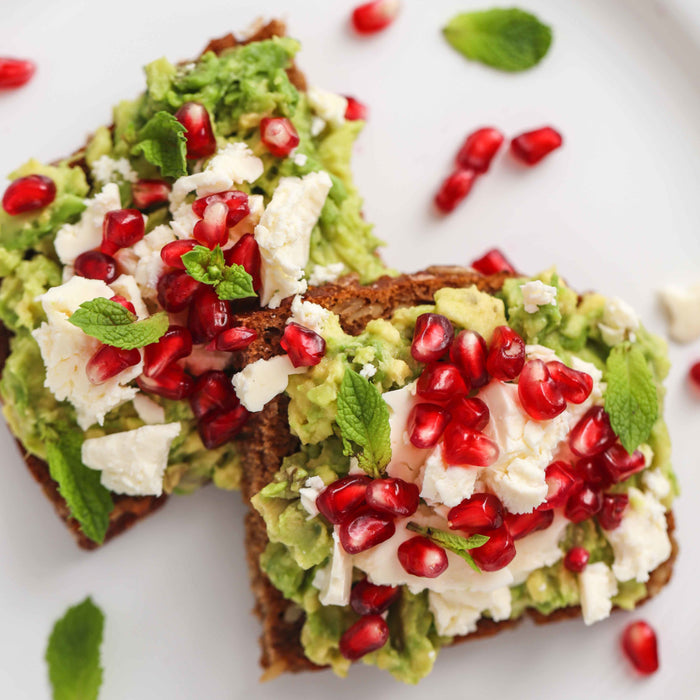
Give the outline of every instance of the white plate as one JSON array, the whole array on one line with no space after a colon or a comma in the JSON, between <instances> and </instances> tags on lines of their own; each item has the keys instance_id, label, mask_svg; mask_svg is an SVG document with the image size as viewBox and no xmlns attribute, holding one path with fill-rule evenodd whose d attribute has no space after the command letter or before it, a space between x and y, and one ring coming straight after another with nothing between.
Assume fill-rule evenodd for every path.
<instances>
[{"instance_id":1,"label":"white plate","mask_svg":"<svg viewBox=\"0 0 700 700\"><path fill-rule=\"evenodd\" d=\"M473 0L405 2L402 16L387 33L361 41L347 31L346 18L353 3L271 0L265 3L223 0L173 1L4 0L0 30L2 54L33 56L41 66L35 80L21 91L0 96L0 172L8 172L31 155L50 161L82 143L87 131L109 120L111 104L142 89L140 66L163 53L173 60L195 55L209 38L247 25L261 10L289 19L291 32L304 42L300 63L314 84L357 96L371 106L370 122L358 145L355 171L366 200L366 214L389 244L385 258L399 269L414 270L431 263L464 263L494 244L504 249L520 269L535 271L554 263L577 289L597 289L633 302L653 331L665 331L654 290L668 282L698 282L700 255L698 176L700 160L700 42L691 17L700 15L693 0L673 4L648 0L528 0L524 4L553 25L556 37L550 54L537 70L510 76L465 61L444 43L438 30L455 11L491 5ZM700 355L699 344L671 348L674 368L668 382L667 411L684 495L676 507L682 552L670 587L637 615L621 614L588 630L578 620L538 629L527 623L515 632L442 652L432 675L417 688L404 688L383 673L359 665L344 683L329 673L285 677L264 686L258 685L258 623L252 616L242 542L243 507L238 496L207 489L190 497L173 498L163 511L94 554L77 549L33 483L3 428L3 478L0 493L0 697L36 699L49 696L43 654L51 623L69 606L91 593L107 614L102 699L143 698L417 698L433 692L444 697L599 698L697 698L700 693L698 572L700 568L697 448L698 402L688 395L683 377L691 359ZM564 131L566 147L528 172L502 156L459 210L441 221L430 212L431 197L467 131L491 122L511 135L549 122ZM654 678L634 678L617 649L622 626L639 614L653 623L660 634L662 668Z\"/></svg>"}]
</instances>

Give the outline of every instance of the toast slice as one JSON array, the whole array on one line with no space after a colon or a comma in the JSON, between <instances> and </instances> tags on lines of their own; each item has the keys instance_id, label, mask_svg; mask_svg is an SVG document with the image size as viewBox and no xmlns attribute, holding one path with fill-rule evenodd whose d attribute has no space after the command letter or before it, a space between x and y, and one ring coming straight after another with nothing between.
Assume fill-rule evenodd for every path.
<instances>
[{"instance_id":1,"label":"toast slice","mask_svg":"<svg viewBox=\"0 0 700 700\"><path fill-rule=\"evenodd\" d=\"M361 286L351 277L333 285L311 290L304 298L338 315L343 330L352 335L360 333L371 319L389 319L398 308L432 303L435 291L447 287L464 287L475 285L478 289L492 294L500 290L509 275L483 276L471 270L457 267L432 267L420 273L393 278L382 278L370 286ZM252 506L245 523L247 557L252 589L256 600L254 611L261 621L261 663L264 681L285 672L298 672L325 668L308 658L300 641L306 616L302 608L286 598L271 581L261 565L261 558L270 542L265 521ZM285 459L299 450L299 441L291 431L288 418L289 396L280 394L259 412L252 414L246 429L247 444L244 459L243 495L249 501L273 480ZM254 313L240 318L240 324L256 329L260 337L241 356L241 366L281 354L280 338L291 312L288 299L278 310ZM678 547L673 535L674 525L673 512L666 512L667 529L671 544L670 555L650 573L645 594L636 601L637 606L659 593L670 579ZM483 616L470 634L454 636L450 643L455 644L471 639L489 636L518 625L525 615L518 618L496 621ZM539 625L582 615L581 605L559 607L546 615L531 607L524 612Z\"/></svg>"}]
</instances>

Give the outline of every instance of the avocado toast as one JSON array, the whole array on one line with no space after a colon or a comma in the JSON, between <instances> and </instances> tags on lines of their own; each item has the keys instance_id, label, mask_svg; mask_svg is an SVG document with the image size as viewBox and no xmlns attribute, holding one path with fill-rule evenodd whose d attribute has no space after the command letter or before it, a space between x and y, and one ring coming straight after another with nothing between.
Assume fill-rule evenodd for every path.
<instances>
[{"instance_id":1,"label":"avocado toast","mask_svg":"<svg viewBox=\"0 0 700 700\"><path fill-rule=\"evenodd\" d=\"M197 61L175 65L162 58L146 67L147 91L137 99L116 106L113 125L97 129L84 147L69 158L49 167L32 160L14 173L0 212L0 316L6 348L0 392L4 413L33 474L83 547L93 548L161 505L168 493L187 493L210 481L223 488L238 489L241 462L232 439L246 415L241 411L231 415L236 396L228 395L226 437L206 437L189 401L197 378L230 376L236 345L205 349L211 339L187 313L196 288L209 304L195 303L196 308L225 313L224 326L234 325L234 311L259 305L252 284L265 295L264 303L274 305L284 293L357 270L367 282L387 270L375 254L378 241L360 215L361 200L354 187L349 167L352 145L363 124L344 119L345 98L313 88L307 93L304 77L293 62L299 44L284 36L284 24L273 20L239 43L232 35L213 41ZM86 382L86 362L101 346L95 336L74 336L78 328L65 325L78 306L97 297L126 302L126 323L154 319L166 306L171 326L185 330L171 332L149 360L144 345L103 351L96 376ZM160 442L160 454L152 455L150 475L128 474L129 464L112 463L112 472L122 472L116 481L83 466L82 440L130 432L152 425L141 437ZM226 257L226 267L245 283L220 299L185 272L177 242L190 239L185 249L214 247L213 235ZM253 240L253 234L280 183L286 183L266 216L265 244ZM305 217L285 218L285 205L298 208L314 190L318 196ZM225 192L207 213L195 214L192 202ZM166 265L159 253L169 243L176 243L173 266ZM102 240L107 217L115 224L109 241ZM301 237L301 248L286 244L285 235ZM112 449L126 453L126 442L112 442ZM168 435L167 425L180 424L178 435ZM200 330L192 345L190 325ZM110 211L128 212L115 218L105 216ZM298 228L281 231L286 220ZM156 377L164 366L177 368Z\"/></svg>"},{"instance_id":2,"label":"avocado toast","mask_svg":"<svg viewBox=\"0 0 700 700\"><path fill-rule=\"evenodd\" d=\"M486 276L461 268L435 268L361 287L351 280L311 291L274 311L262 311L240 320L258 330L258 338L242 355L247 380L233 379L242 402L256 409L269 397L254 375L286 349L295 363L312 349L308 366L299 365L286 390L250 415L242 490L253 505L245 523L248 560L258 615L262 622L262 662L266 675L330 667L343 676L357 658L387 670L404 682L415 683L432 669L439 647L509 628L528 615L540 623L581 616L587 625L604 618L615 608L632 609L657 593L670 578L676 551L671 503L677 491L662 414L663 380L668 368L664 341L648 333L627 305L596 294L575 295L552 270L530 280L506 274ZM619 361L636 364L635 392L642 387L652 404L640 431L631 435L615 404L631 386L620 386ZM311 341L300 343L288 328L298 323L325 340L323 355ZM380 419L379 396L388 409Z\"/></svg>"}]
</instances>

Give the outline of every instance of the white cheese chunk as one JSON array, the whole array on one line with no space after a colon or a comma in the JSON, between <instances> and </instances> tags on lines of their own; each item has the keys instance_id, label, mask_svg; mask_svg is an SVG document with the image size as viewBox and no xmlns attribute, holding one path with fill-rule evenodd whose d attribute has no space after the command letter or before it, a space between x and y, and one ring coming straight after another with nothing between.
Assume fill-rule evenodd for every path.
<instances>
[{"instance_id":1,"label":"white cheese chunk","mask_svg":"<svg viewBox=\"0 0 700 700\"><path fill-rule=\"evenodd\" d=\"M138 180L138 175L131 166L129 161L125 158L114 159L104 154L94 162L91 167L91 171L94 179L101 183L118 182L126 182L133 183Z\"/></svg>"},{"instance_id":2,"label":"white cheese chunk","mask_svg":"<svg viewBox=\"0 0 700 700\"><path fill-rule=\"evenodd\" d=\"M293 155L293 161L297 166L302 167L306 165L308 158L305 154L301 153L297 153Z\"/></svg>"},{"instance_id":3,"label":"white cheese chunk","mask_svg":"<svg viewBox=\"0 0 700 700\"><path fill-rule=\"evenodd\" d=\"M84 464L90 468L101 471L101 483L107 488L115 493L136 496L160 496L162 492L163 475L167 465L170 448L173 441L181 432L181 424L176 422L162 425L149 425L127 431L85 440L82 449L82 459Z\"/></svg>"},{"instance_id":4,"label":"white cheese chunk","mask_svg":"<svg viewBox=\"0 0 700 700\"><path fill-rule=\"evenodd\" d=\"M323 132L327 125L326 121L322 118L318 116L312 116L310 128L311 135L315 137L320 135Z\"/></svg>"},{"instance_id":5,"label":"white cheese chunk","mask_svg":"<svg viewBox=\"0 0 700 700\"><path fill-rule=\"evenodd\" d=\"M630 501L621 523L616 529L604 533L612 547L615 556L612 570L619 581L635 580L643 583L648 581L650 572L670 556L672 547L668 534L664 507L655 497L653 493L645 493L633 487L628 490Z\"/></svg>"},{"instance_id":6,"label":"white cheese chunk","mask_svg":"<svg viewBox=\"0 0 700 700\"><path fill-rule=\"evenodd\" d=\"M671 484L668 478L662 473L659 468L645 470L642 474L642 481L645 487L656 499L660 501L668 497L671 492Z\"/></svg>"},{"instance_id":7,"label":"white cheese chunk","mask_svg":"<svg viewBox=\"0 0 700 700\"><path fill-rule=\"evenodd\" d=\"M236 394L242 405L251 412L258 412L272 399L286 390L288 384L289 376L305 372L309 368L305 367L295 368L287 355L281 355L266 360L261 359L248 365L241 371L233 376L232 381Z\"/></svg>"},{"instance_id":8,"label":"white cheese chunk","mask_svg":"<svg viewBox=\"0 0 700 700\"><path fill-rule=\"evenodd\" d=\"M674 341L681 343L689 343L700 337L700 283L687 288L683 288L675 286L670 286L660 291L659 295L662 303L668 314L670 323L669 334Z\"/></svg>"},{"instance_id":9,"label":"white cheese chunk","mask_svg":"<svg viewBox=\"0 0 700 700\"><path fill-rule=\"evenodd\" d=\"M539 280L532 280L520 286L523 297L524 310L528 313L536 313L542 305L556 305L557 293L557 288L546 284Z\"/></svg>"},{"instance_id":10,"label":"white cheese chunk","mask_svg":"<svg viewBox=\"0 0 700 700\"><path fill-rule=\"evenodd\" d=\"M166 225L160 225L155 228L140 241L133 246L133 253L136 257L136 263L134 271L134 276L141 289L143 294L147 299L154 300L157 296L157 284L160 277L166 269L160 253L163 247L176 239L172 229Z\"/></svg>"},{"instance_id":11,"label":"white cheese chunk","mask_svg":"<svg viewBox=\"0 0 700 700\"><path fill-rule=\"evenodd\" d=\"M313 267L308 279L309 286L317 286L328 283L334 282L342 275L345 268L344 263L332 263L326 266L316 265Z\"/></svg>"},{"instance_id":12,"label":"white cheese chunk","mask_svg":"<svg viewBox=\"0 0 700 700\"><path fill-rule=\"evenodd\" d=\"M407 422L411 411L416 402L416 382L415 381L400 389L383 393L382 397L389 408L390 418L390 441L392 453L392 457L387 469L389 476L413 483L418 482L423 463L429 454L428 450L416 448L410 442L407 430Z\"/></svg>"},{"instance_id":13,"label":"white cheese chunk","mask_svg":"<svg viewBox=\"0 0 700 700\"><path fill-rule=\"evenodd\" d=\"M150 425L161 424L165 423L165 412L164 408L144 394L139 391L133 399L133 405L136 412L140 419L145 423Z\"/></svg>"},{"instance_id":14,"label":"white cheese chunk","mask_svg":"<svg viewBox=\"0 0 700 700\"><path fill-rule=\"evenodd\" d=\"M429 607L433 615L438 634L447 636L466 635L476 630L477 624L483 613L488 612L494 621L508 619L511 612L511 593L509 586L504 586L489 592L478 592L467 590L448 591L443 593L429 592Z\"/></svg>"},{"instance_id":15,"label":"white cheese chunk","mask_svg":"<svg viewBox=\"0 0 700 700\"><path fill-rule=\"evenodd\" d=\"M317 222L332 184L330 177L325 171L310 173L302 178L286 177L281 179L255 230L255 238L260 248L262 281L261 304L276 309L284 298L306 291L307 284L303 277L308 260L311 233Z\"/></svg>"},{"instance_id":16,"label":"white cheese chunk","mask_svg":"<svg viewBox=\"0 0 700 700\"><path fill-rule=\"evenodd\" d=\"M473 467L448 466L444 459L442 441L429 453L424 465L422 475L422 483L420 495L429 505L437 505L442 504L451 508L457 505L463 500L468 498L474 493L475 483L482 469Z\"/></svg>"},{"instance_id":17,"label":"white cheese chunk","mask_svg":"<svg viewBox=\"0 0 700 700\"><path fill-rule=\"evenodd\" d=\"M636 337L635 332L640 328L640 321L638 316L633 308L623 300L618 298L611 298L606 301L601 322L599 322L598 327L605 343L610 346L616 345L628 339L634 343Z\"/></svg>"},{"instance_id":18,"label":"white cheese chunk","mask_svg":"<svg viewBox=\"0 0 700 700\"><path fill-rule=\"evenodd\" d=\"M618 592L618 585L615 576L608 566L601 561L593 564L589 564L579 576L580 601L584 623L590 625L608 617L612 608L611 598Z\"/></svg>"},{"instance_id":19,"label":"white cheese chunk","mask_svg":"<svg viewBox=\"0 0 700 700\"><path fill-rule=\"evenodd\" d=\"M327 322L332 315L330 311L319 305L308 301L304 301L300 295L296 295L293 300L291 306L291 316L288 318L287 323L294 322L319 334L322 335Z\"/></svg>"},{"instance_id":20,"label":"white cheese chunk","mask_svg":"<svg viewBox=\"0 0 700 700\"><path fill-rule=\"evenodd\" d=\"M508 567L512 574L516 585L523 583L532 572L542 567L551 566L562 558L563 553L559 545L564 536L569 522L563 515L556 513L552 524L544 530L537 531L521 539L516 542L516 556Z\"/></svg>"},{"instance_id":21,"label":"white cheese chunk","mask_svg":"<svg viewBox=\"0 0 700 700\"><path fill-rule=\"evenodd\" d=\"M359 373L363 378L367 379L371 379L376 374L377 370L376 366L370 363L365 363L361 369Z\"/></svg>"},{"instance_id":22,"label":"white cheese chunk","mask_svg":"<svg viewBox=\"0 0 700 700\"><path fill-rule=\"evenodd\" d=\"M326 122L336 126L341 126L345 121L345 115L348 104L347 98L337 94L312 86L307 90L307 95L311 109L315 114Z\"/></svg>"},{"instance_id":23,"label":"white cheese chunk","mask_svg":"<svg viewBox=\"0 0 700 700\"><path fill-rule=\"evenodd\" d=\"M338 536L338 527L336 526L333 533L333 549L330 563L325 567L317 572L312 583L320 591L319 600L322 605L333 605L344 606L349 604L352 581L353 557L344 550Z\"/></svg>"},{"instance_id":24,"label":"white cheese chunk","mask_svg":"<svg viewBox=\"0 0 700 700\"><path fill-rule=\"evenodd\" d=\"M306 480L303 487L299 489L300 500L302 507L306 510L310 517L316 516L319 512L316 504L316 500L321 491L325 490L325 484L320 476L313 476Z\"/></svg>"}]
</instances>

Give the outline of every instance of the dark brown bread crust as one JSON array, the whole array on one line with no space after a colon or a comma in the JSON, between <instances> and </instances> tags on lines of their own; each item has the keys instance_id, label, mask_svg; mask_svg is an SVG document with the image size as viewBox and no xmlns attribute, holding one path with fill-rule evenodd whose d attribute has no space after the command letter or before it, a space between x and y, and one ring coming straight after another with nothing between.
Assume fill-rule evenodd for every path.
<instances>
[{"instance_id":1,"label":"dark brown bread crust","mask_svg":"<svg viewBox=\"0 0 700 700\"><path fill-rule=\"evenodd\" d=\"M475 284L483 291L494 292L500 289L507 275L485 277L469 270L456 267L432 267L425 271L393 278L385 277L373 284L363 287L351 276L335 284L309 290L305 298L337 313L346 332L357 335L372 318L388 318L399 307L432 302L435 291L443 287L463 287ZM264 670L263 679L270 679L284 672L298 672L325 668L313 664L304 654L299 635L304 622L303 611L286 599L271 583L260 567L260 557L268 542L264 521L252 507L245 521L247 558L252 587L256 601L254 609L262 624L261 647L261 665ZM298 448L298 441L290 434L287 418L288 397L280 396L273 400L260 412L252 415L246 429L247 442L243 460L244 470L243 495L248 500L273 479L284 457L294 453ZM291 300L286 300L278 310L268 309L239 317L242 324L256 329L260 337L238 358L241 366L262 358L267 358L282 353L279 341L290 311ZM670 579L678 547L673 536L674 522L670 512L667 517L673 547L671 556L651 574L646 601L658 593ZM516 626L521 620L509 620L498 622L482 619L474 633L454 639L453 644L489 636ZM547 616L530 610L528 614L538 625L581 616L581 608L577 606L559 610Z\"/></svg>"}]
</instances>

